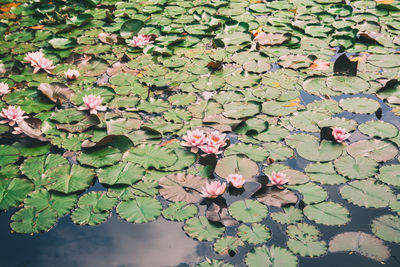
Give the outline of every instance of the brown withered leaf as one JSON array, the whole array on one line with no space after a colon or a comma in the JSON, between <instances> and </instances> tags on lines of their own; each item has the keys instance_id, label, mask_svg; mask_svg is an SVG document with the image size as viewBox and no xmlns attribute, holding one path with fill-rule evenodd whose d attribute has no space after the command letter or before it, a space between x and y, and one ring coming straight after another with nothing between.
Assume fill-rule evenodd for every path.
<instances>
[{"instance_id":1,"label":"brown withered leaf","mask_svg":"<svg viewBox=\"0 0 400 267\"><path fill-rule=\"evenodd\" d=\"M74 91L67 87L65 84L61 83L41 83L38 88L38 89L52 101L55 103L59 103L61 104L68 100L75 94Z\"/></svg>"},{"instance_id":2,"label":"brown withered leaf","mask_svg":"<svg viewBox=\"0 0 400 267\"><path fill-rule=\"evenodd\" d=\"M128 73L136 76L139 72L138 70L134 70L129 68L127 64L128 63L115 62L112 66L107 69L107 73L109 76L113 76L117 74L124 73Z\"/></svg>"},{"instance_id":3,"label":"brown withered leaf","mask_svg":"<svg viewBox=\"0 0 400 267\"><path fill-rule=\"evenodd\" d=\"M115 34L103 32L98 35L98 39L103 43L107 44L111 44L110 45L118 42L118 36Z\"/></svg>"},{"instance_id":4,"label":"brown withered leaf","mask_svg":"<svg viewBox=\"0 0 400 267\"><path fill-rule=\"evenodd\" d=\"M218 200L213 201L208 207L206 213L206 218L213 222L217 222L221 223L225 226L232 226L238 224L238 222L229 215L226 202L222 199L218 198Z\"/></svg>"},{"instance_id":5,"label":"brown withered leaf","mask_svg":"<svg viewBox=\"0 0 400 267\"><path fill-rule=\"evenodd\" d=\"M34 118L30 118L23 120L18 123L18 126L24 134L30 137L44 142L49 141L48 139L44 137L41 128L42 121L40 119Z\"/></svg>"},{"instance_id":6,"label":"brown withered leaf","mask_svg":"<svg viewBox=\"0 0 400 267\"><path fill-rule=\"evenodd\" d=\"M91 127L96 125L100 123L100 119L95 115L91 114L81 121L75 124L56 124L57 129L64 130L69 132L74 133L76 132L81 133L85 131Z\"/></svg>"},{"instance_id":7,"label":"brown withered leaf","mask_svg":"<svg viewBox=\"0 0 400 267\"><path fill-rule=\"evenodd\" d=\"M282 190L275 187L264 187L253 195L259 201L269 206L273 206L280 207L284 205L292 203L296 203L298 199L297 195L293 192L287 189Z\"/></svg>"}]
</instances>

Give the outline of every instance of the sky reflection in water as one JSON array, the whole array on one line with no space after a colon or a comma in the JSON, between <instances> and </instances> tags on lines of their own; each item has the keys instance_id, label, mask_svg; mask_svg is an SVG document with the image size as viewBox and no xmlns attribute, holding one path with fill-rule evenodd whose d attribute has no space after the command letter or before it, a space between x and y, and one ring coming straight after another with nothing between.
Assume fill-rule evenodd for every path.
<instances>
[{"instance_id":1,"label":"sky reflection in water","mask_svg":"<svg viewBox=\"0 0 400 267\"><path fill-rule=\"evenodd\" d=\"M1 262L0 266L15 267L27 266L32 267L45 267L49 266L66 267L76 267L81 266L92 267L129 267L162 266L175 266L182 262L193 263L201 261L196 251L199 243L186 236L182 229L182 223L167 221L160 217L156 222L141 224L132 224L118 218L115 214L104 224L97 226L82 227L71 223L69 216L62 218L56 226L49 232L31 236L10 233L8 225L10 212L0 214Z\"/></svg>"}]
</instances>

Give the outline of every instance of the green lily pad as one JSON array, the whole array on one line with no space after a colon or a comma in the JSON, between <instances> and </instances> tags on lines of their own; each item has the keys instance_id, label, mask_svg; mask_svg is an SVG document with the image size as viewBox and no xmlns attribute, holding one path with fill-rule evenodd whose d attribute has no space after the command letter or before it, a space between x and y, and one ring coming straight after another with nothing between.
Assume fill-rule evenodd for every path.
<instances>
[{"instance_id":1,"label":"green lily pad","mask_svg":"<svg viewBox=\"0 0 400 267\"><path fill-rule=\"evenodd\" d=\"M338 173L350 179L364 179L368 178L372 176L376 173L378 168L378 164L375 160L365 157L360 156L356 157L345 156L339 158L334 161L334 165Z\"/></svg>"},{"instance_id":2,"label":"green lily pad","mask_svg":"<svg viewBox=\"0 0 400 267\"><path fill-rule=\"evenodd\" d=\"M255 245L264 243L268 241L271 237L271 231L265 225L257 223L254 223L249 226L243 224L238 227L237 234L240 238L242 240L248 243L253 244Z\"/></svg>"},{"instance_id":3,"label":"green lily pad","mask_svg":"<svg viewBox=\"0 0 400 267\"><path fill-rule=\"evenodd\" d=\"M308 224L304 223L300 223L295 225L289 225L287 229L287 233L289 237L287 244L288 248L294 253L304 257L317 257L322 255L326 253L327 249L326 242L318 240L319 232L315 226Z\"/></svg>"},{"instance_id":4,"label":"green lily pad","mask_svg":"<svg viewBox=\"0 0 400 267\"><path fill-rule=\"evenodd\" d=\"M400 165L386 165L388 166L383 166L379 169L379 173L377 176L378 179L383 182L387 184L392 185L398 187L400 186Z\"/></svg>"},{"instance_id":5,"label":"green lily pad","mask_svg":"<svg viewBox=\"0 0 400 267\"><path fill-rule=\"evenodd\" d=\"M392 215L384 215L374 219L371 224L371 228L373 233L378 237L386 241L397 243L400 243L400 217Z\"/></svg>"},{"instance_id":6,"label":"green lily pad","mask_svg":"<svg viewBox=\"0 0 400 267\"><path fill-rule=\"evenodd\" d=\"M81 164L86 165L92 166L97 168L114 165L116 163L121 159L122 155L119 149L110 147L103 147L105 148L96 149L85 151L81 154L78 160L79 160Z\"/></svg>"},{"instance_id":7,"label":"green lily pad","mask_svg":"<svg viewBox=\"0 0 400 267\"><path fill-rule=\"evenodd\" d=\"M62 217L70 212L75 205L77 201L77 195L73 194L67 195L52 193L50 193L44 189L40 189L32 192L28 195L24 202L24 207L33 207L40 211L47 208L54 210L57 214L58 217Z\"/></svg>"},{"instance_id":8,"label":"green lily pad","mask_svg":"<svg viewBox=\"0 0 400 267\"><path fill-rule=\"evenodd\" d=\"M0 166L3 166L10 163L14 163L20 156L20 152L15 148L11 146L4 145L0 145Z\"/></svg>"},{"instance_id":9,"label":"green lily pad","mask_svg":"<svg viewBox=\"0 0 400 267\"><path fill-rule=\"evenodd\" d=\"M124 160L131 162L136 163L146 168L153 167L157 169L168 167L174 164L178 159L176 155L172 150L163 148L159 146L155 145L140 145L142 146L135 147L129 150L128 154L125 156Z\"/></svg>"},{"instance_id":10,"label":"green lily pad","mask_svg":"<svg viewBox=\"0 0 400 267\"><path fill-rule=\"evenodd\" d=\"M229 212L232 217L240 221L247 223L252 223L261 221L267 216L268 212L268 208L264 205L259 202L254 200L244 199L245 200L240 200L233 203L229 206Z\"/></svg>"},{"instance_id":11,"label":"green lily pad","mask_svg":"<svg viewBox=\"0 0 400 267\"><path fill-rule=\"evenodd\" d=\"M240 174L246 179L250 178L257 175L259 173L257 164L253 161L246 157L234 155L233 156L229 156L222 159L218 161L215 170L216 174L221 177L226 178L231 174Z\"/></svg>"},{"instance_id":12,"label":"green lily pad","mask_svg":"<svg viewBox=\"0 0 400 267\"><path fill-rule=\"evenodd\" d=\"M322 140L320 144L318 141L307 143L302 143L297 146L297 151L300 156L307 160L313 161L317 161L325 162L333 160L339 157L343 152L343 145L330 141L326 140Z\"/></svg>"},{"instance_id":13,"label":"green lily pad","mask_svg":"<svg viewBox=\"0 0 400 267\"><path fill-rule=\"evenodd\" d=\"M163 217L169 220L174 221L184 221L193 217L198 213L198 209L195 205L191 204L189 206L186 202L182 201L181 201L170 204L162 213Z\"/></svg>"},{"instance_id":14,"label":"green lily pad","mask_svg":"<svg viewBox=\"0 0 400 267\"><path fill-rule=\"evenodd\" d=\"M160 193L165 199L176 202L179 201L184 201L188 203L196 203L201 201L202 197L200 193L202 189L208 182L206 178L199 176L194 176L190 174L185 175L184 173L178 173L176 174L171 174L167 176L161 178L159 182L160 190L159 188Z\"/></svg>"},{"instance_id":15,"label":"green lily pad","mask_svg":"<svg viewBox=\"0 0 400 267\"><path fill-rule=\"evenodd\" d=\"M284 207L282 212L274 212L270 214L271 218L275 221L281 224L294 224L303 220L303 214L301 210L292 206L288 206L290 207Z\"/></svg>"},{"instance_id":16,"label":"green lily pad","mask_svg":"<svg viewBox=\"0 0 400 267\"><path fill-rule=\"evenodd\" d=\"M328 196L326 191L320 186L317 185L313 183L305 183L307 184L298 185L286 186L290 189L293 189L299 192L303 195L303 199L304 203L309 204L319 203L325 200L326 200L327 196Z\"/></svg>"},{"instance_id":17,"label":"green lily pad","mask_svg":"<svg viewBox=\"0 0 400 267\"><path fill-rule=\"evenodd\" d=\"M311 220L315 221L317 223L326 225L331 226L335 225L339 226L348 223L350 220L350 215L349 211L338 203L330 202L324 202L316 204L306 206L303 211L306 216Z\"/></svg>"},{"instance_id":18,"label":"green lily pad","mask_svg":"<svg viewBox=\"0 0 400 267\"><path fill-rule=\"evenodd\" d=\"M351 181L348 185L343 186L340 190L342 197L348 201L356 205L369 208L380 208L387 207L391 201L395 200L395 196L392 191L388 186L381 184L377 184L372 178L367 180Z\"/></svg>"},{"instance_id":19,"label":"green lily pad","mask_svg":"<svg viewBox=\"0 0 400 267\"><path fill-rule=\"evenodd\" d=\"M260 162L266 160L269 154L264 148L257 146L253 146L252 144L248 145L246 144L240 143L238 144L232 145L227 148L224 153L224 156L227 157L233 155L239 155L246 156L252 160Z\"/></svg>"},{"instance_id":20,"label":"green lily pad","mask_svg":"<svg viewBox=\"0 0 400 267\"><path fill-rule=\"evenodd\" d=\"M397 128L397 127L390 123L382 121L368 121L368 122L361 124L358 128L360 132L367 135L372 137L387 138L392 138L397 136L399 132Z\"/></svg>"},{"instance_id":21,"label":"green lily pad","mask_svg":"<svg viewBox=\"0 0 400 267\"><path fill-rule=\"evenodd\" d=\"M354 97L352 98L346 98L339 100L339 104L342 109L346 111L355 113L360 114L372 114L376 112L380 106L379 102L376 101L372 99L363 97Z\"/></svg>"},{"instance_id":22,"label":"green lily pad","mask_svg":"<svg viewBox=\"0 0 400 267\"><path fill-rule=\"evenodd\" d=\"M121 162L116 165L100 169L97 174L100 183L112 186L113 185L117 185L121 184L128 185L132 185L141 180L145 172L144 168L136 164L129 162Z\"/></svg>"},{"instance_id":23,"label":"green lily pad","mask_svg":"<svg viewBox=\"0 0 400 267\"><path fill-rule=\"evenodd\" d=\"M191 237L195 239L197 239L201 241L212 241L216 239L221 237L225 231L225 227L222 226L218 224L211 224L208 219L204 216L198 216L200 217L195 217L190 219L186 221L183 227L184 231Z\"/></svg>"},{"instance_id":24,"label":"green lily pad","mask_svg":"<svg viewBox=\"0 0 400 267\"><path fill-rule=\"evenodd\" d=\"M332 163L333 162L328 162L324 163L317 163L309 164L305 169L305 171L312 181L317 182L322 184L335 185L345 183L347 182L347 179L341 175L336 172Z\"/></svg>"},{"instance_id":25,"label":"green lily pad","mask_svg":"<svg viewBox=\"0 0 400 267\"><path fill-rule=\"evenodd\" d=\"M293 267L297 266L298 262L297 257L292 254L291 252L284 248L273 245L270 247L264 246L253 248L246 256L245 261L247 266L252 267L266 266L267 267L279 267L277 266Z\"/></svg>"},{"instance_id":26,"label":"green lily pad","mask_svg":"<svg viewBox=\"0 0 400 267\"><path fill-rule=\"evenodd\" d=\"M33 207L26 207L18 211L11 216L11 221L10 225L13 230L18 233L22 233L29 234L38 233L42 231L48 231L54 226L57 221L57 214L54 210L50 209L39 210Z\"/></svg>"},{"instance_id":27,"label":"green lily pad","mask_svg":"<svg viewBox=\"0 0 400 267\"><path fill-rule=\"evenodd\" d=\"M157 200L152 198L146 197L137 197L130 200L120 202L117 207L116 210L119 216L129 222L138 223L142 223L152 221L156 219L161 214L162 208L161 203Z\"/></svg>"},{"instance_id":28,"label":"green lily pad","mask_svg":"<svg viewBox=\"0 0 400 267\"><path fill-rule=\"evenodd\" d=\"M213 247L215 252L222 255L227 255L231 253L236 253L238 249L238 247L243 246L244 246L244 242L240 239L238 237L228 236L216 240Z\"/></svg>"},{"instance_id":29,"label":"green lily pad","mask_svg":"<svg viewBox=\"0 0 400 267\"><path fill-rule=\"evenodd\" d=\"M26 179L15 178L11 179L0 179L0 210L6 210L10 208L18 206L24 199L28 194L30 192L33 190L33 185Z\"/></svg>"}]
</instances>

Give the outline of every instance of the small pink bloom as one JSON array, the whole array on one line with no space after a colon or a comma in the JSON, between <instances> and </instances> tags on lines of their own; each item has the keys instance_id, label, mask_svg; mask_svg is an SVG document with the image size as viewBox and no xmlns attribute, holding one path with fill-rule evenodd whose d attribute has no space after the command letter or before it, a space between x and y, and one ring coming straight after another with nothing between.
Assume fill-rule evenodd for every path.
<instances>
[{"instance_id":1,"label":"small pink bloom","mask_svg":"<svg viewBox=\"0 0 400 267\"><path fill-rule=\"evenodd\" d=\"M319 59L315 59L312 64L309 68L309 69L313 70L322 71L329 70L330 66L330 62L321 60Z\"/></svg>"},{"instance_id":2,"label":"small pink bloom","mask_svg":"<svg viewBox=\"0 0 400 267\"><path fill-rule=\"evenodd\" d=\"M5 95L10 92L8 84L4 83L5 82L0 82L0 96Z\"/></svg>"},{"instance_id":3,"label":"small pink bloom","mask_svg":"<svg viewBox=\"0 0 400 267\"><path fill-rule=\"evenodd\" d=\"M78 110L89 110L90 112L90 114L97 114L97 111L106 111L107 107L105 106L100 106L103 100L104 99L100 96L96 96L91 94L83 97L83 101L85 105L84 107L79 107Z\"/></svg>"},{"instance_id":4,"label":"small pink bloom","mask_svg":"<svg viewBox=\"0 0 400 267\"><path fill-rule=\"evenodd\" d=\"M69 69L65 72L64 73L67 79L74 80L78 78L80 74L78 70L73 69Z\"/></svg>"},{"instance_id":5,"label":"small pink bloom","mask_svg":"<svg viewBox=\"0 0 400 267\"><path fill-rule=\"evenodd\" d=\"M332 133L333 136L335 140L339 143L341 143L350 137L351 134L346 132L347 131L343 128L338 127L334 127Z\"/></svg>"},{"instance_id":6,"label":"small pink bloom","mask_svg":"<svg viewBox=\"0 0 400 267\"><path fill-rule=\"evenodd\" d=\"M204 186L203 185L201 195L202 197L211 198L215 198L221 195L225 192L227 187L226 183L222 183L219 181L215 181L208 183Z\"/></svg>"},{"instance_id":7,"label":"small pink bloom","mask_svg":"<svg viewBox=\"0 0 400 267\"><path fill-rule=\"evenodd\" d=\"M284 184L288 183L288 179L286 179L286 174L281 172L276 172L274 170L270 176L268 174L269 181L270 179L271 184L279 186Z\"/></svg>"},{"instance_id":8,"label":"small pink bloom","mask_svg":"<svg viewBox=\"0 0 400 267\"><path fill-rule=\"evenodd\" d=\"M13 126L17 123L26 118L27 118L27 116L23 116L25 112L18 106L8 106L8 109L3 108L1 114L0 112L0 116L4 118L6 120L1 120L0 123L3 124L7 123L11 126Z\"/></svg>"},{"instance_id":9,"label":"small pink bloom","mask_svg":"<svg viewBox=\"0 0 400 267\"><path fill-rule=\"evenodd\" d=\"M212 144L209 144L205 145L199 146L200 149L207 154L221 154L222 152L223 151L219 151L219 146Z\"/></svg>"},{"instance_id":10,"label":"small pink bloom","mask_svg":"<svg viewBox=\"0 0 400 267\"><path fill-rule=\"evenodd\" d=\"M227 146L226 145L226 140L225 138L226 134L223 134L217 131L213 131L215 132L211 132L207 137L207 144L216 146L221 147Z\"/></svg>"},{"instance_id":11,"label":"small pink bloom","mask_svg":"<svg viewBox=\"0 0 400 267\"><path fill-rule=\"evenodd\" d=\"M41 50L40 51L34 52L30 52L26 54L25 59L25 60L29 62L34 69L33 73L36 73L41 69L45 70L48 73L50 73L50 69L51 70L55 68L55 66L53 66L53 61L48 59L44 57L44 55Z\"/></svg>"},{"instance_id":12,"label":"small pink bloom","mask_svg":"<svg viewBox=\"0 0 400 267\"><path fill-rule=\"evenodd\" d=\"M245 182L245 180L242 175L238 174L230 174L227 179L227 180L230 184L236 188L242 188Z\"/></svg>"},{"instance_id":13,"label":"small pink bloom","mask_svg":"<svg viewBox=\"0 0 400 267\"><path fill-rule=\"evenodd\" d=\"M129 41L130 46L134 47L138 47L143 48L147 45L152 43L154 42L149 39L151 39L151 35L145 35L141 34L143 35L134 36L132 40Z\"/></svg>"},{"instance_id":14,"label":"small pink bloom","mask_svg":"<svg viewBox=\"0 0 400 267\"><path fill-rule=\"evenodd\" d=\"M196 129L198 130L188 131L187 130L187 134L182 137L186 142L180 144L183 146L189 147L193 148L190 150L195 153L199 152L198 151L198 147L199 147L205 143L206 138L203 132L203 131Z\"/></svg>"}]
</instances>

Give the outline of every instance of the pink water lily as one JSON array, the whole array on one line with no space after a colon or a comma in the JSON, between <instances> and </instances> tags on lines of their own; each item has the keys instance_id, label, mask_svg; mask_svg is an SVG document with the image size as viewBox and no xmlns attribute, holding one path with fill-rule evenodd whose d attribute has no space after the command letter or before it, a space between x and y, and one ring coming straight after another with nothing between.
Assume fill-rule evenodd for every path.
<instances>
[{"instance_id":1,"label":"pink water lily","mask_svg":"<svg viewBox=\"0 0 400 267\"><path fill-rule=\"evenodd\" d=\"M202 130L197 129L192 131L187 131L187 134L182 137L185 142L180 144L183 146L190 147L191 147L191 151L194 153L196 153L198 152L198 148L205 143L206 137Z\"/></svg>"},{"instance_id":2,"label":"pink water lily","mask_svg":"<svg viewBox=\"0 0 400 267\"><path fill-rule=\"evenodd\" d=\"M105 106L100 106L103 100L104 99L100 96L96 96L91 94L83 97L83 101L85 105L84 107L79 107L78 110L89 110L90 112L90 114L97 114L98 111L106 111L107 107Z\"/></svg>"},{"instance_id":3,"label":"pink water lily","mask_svg":"<svg viewBox=\"0 0 400 267\"><path fill-rule=\"evenodd\" d=\"M219 181L215 181L208 183L202 187L201 195L202 197L211 198L216 198L220 195L221 195L225 192L227 187L226 183L222 183Z\"/></svg>"},{"instance_id":4,"label":"pink water lily","mask_svg":"<svg viewBox=\"0 0 400 267\"><path fill-rule=\"evenodd\" d=\"M336 141L336 142L341 143L350 137L351 135L350 133L346 133L348 132L343 128L338 127L334 127L332 133L333 136Z\"/></svg>"},{"instance_id":5,"label":"pink water lily","mask_svg":"<svg viewBox=\"0 0 400 267\"><path fill-rule=\"evenodd\" d=\"M0 96L5 95L10 92L8 84L4 83L5 82L0 82Z\"/></svg>"},{"instance_id":6,"label":"pink water lily","mask_svg":"<svg viewBox=\"0 0 400 267\"><path fill-rule=\"evenodd\" d=\"M209 154L220 154L223 152L219 150L220 147L216 145L212 144L207 144L205 145L199 146L199 147L204 153Z\"/></svg>"},{"instance_id":7,"label":"pink water lily","mask_svg":"<svg viewBox=\"0 0 400 267\"><path fill-rule=\"evenodd\" d=\"M226 134L223 134L218 131L213 131L215 132L211 132L207 137L207 141L206 141L208 145L212 145L220 147L222 147L226 146L226 138L225 140Z\"/></svg>"},{"instance_id":8,"label":"pink water lily","mask_svg":"<svg viewBox=\"0 0 400 267\"><path fill-rule=\"evenodd\" d=\"M18 106L8 106L8 108L7 109L3 108L2 111L1 113L0 111L0 116L5 119L0 121L1 124L5 124L7 123L11 126L13 126L22 120L28 117L23 115L25 112Z\"/></svg>"},{"instance_id":9,"label":"pink water lily","mask_svg":"<svg viewBox=\"0 0 400 267\"><path fill-rule=\"evenodd\" d=\"M48 59L44 57L44 55L41 50L36 52L31 52L27 53L24 59L29 62L34 69L33 73L36 73L41 69L45 70L48 73L50 73L50 69L51 70L55 68L55 66L53 66L53 61Z\"/></svg>"},{"instance_id":10,"label":"pink water lily","mask_svg":"<svg viewBox=\"0 0 400 267\"><path fill-rule=\"evenodd\" d=\"M272 185L275 185L280 186L284 184L288 183L288 179L286 178L286 174L281 172L276 172L274 171L270 174L272 175L267 175Z\"/></svg>"},{"instance_id":11,"label":"pink water lily","mask_svg":"<svg viewBox=\"0 0 400 267\"><path fill-rule=\"evenodd\" d=\"M74 69L69 69L65 72L64 73L66 78L70 80L74 80L78 78L80 75L79 71Z\"/></svg>"},{"instance_id":12,"label":"pink water lily","mask_svg":"<svg viewBox=\"0 0 400 267\"><path fill-rule=\"evenodd\" d=\"M134 36L132 40L129 41L129 45L133 47L138 47L143 48L147 45L152 43L154 42L149 39L151 39L151 35L145 35L141 34L143 35Z\"/></svg>"},{"instance_id":13,"label":"pink water lily","mask_svg":"<svg viewBox=\"0 0 400 267\"><path fill-rule=\"evenodd\" d=\"M228 183L229 183L236 188L242 188L245 182L245 180L243 176L239 174L230 174L227 179Z\"/></svg>"}]
</instances>

